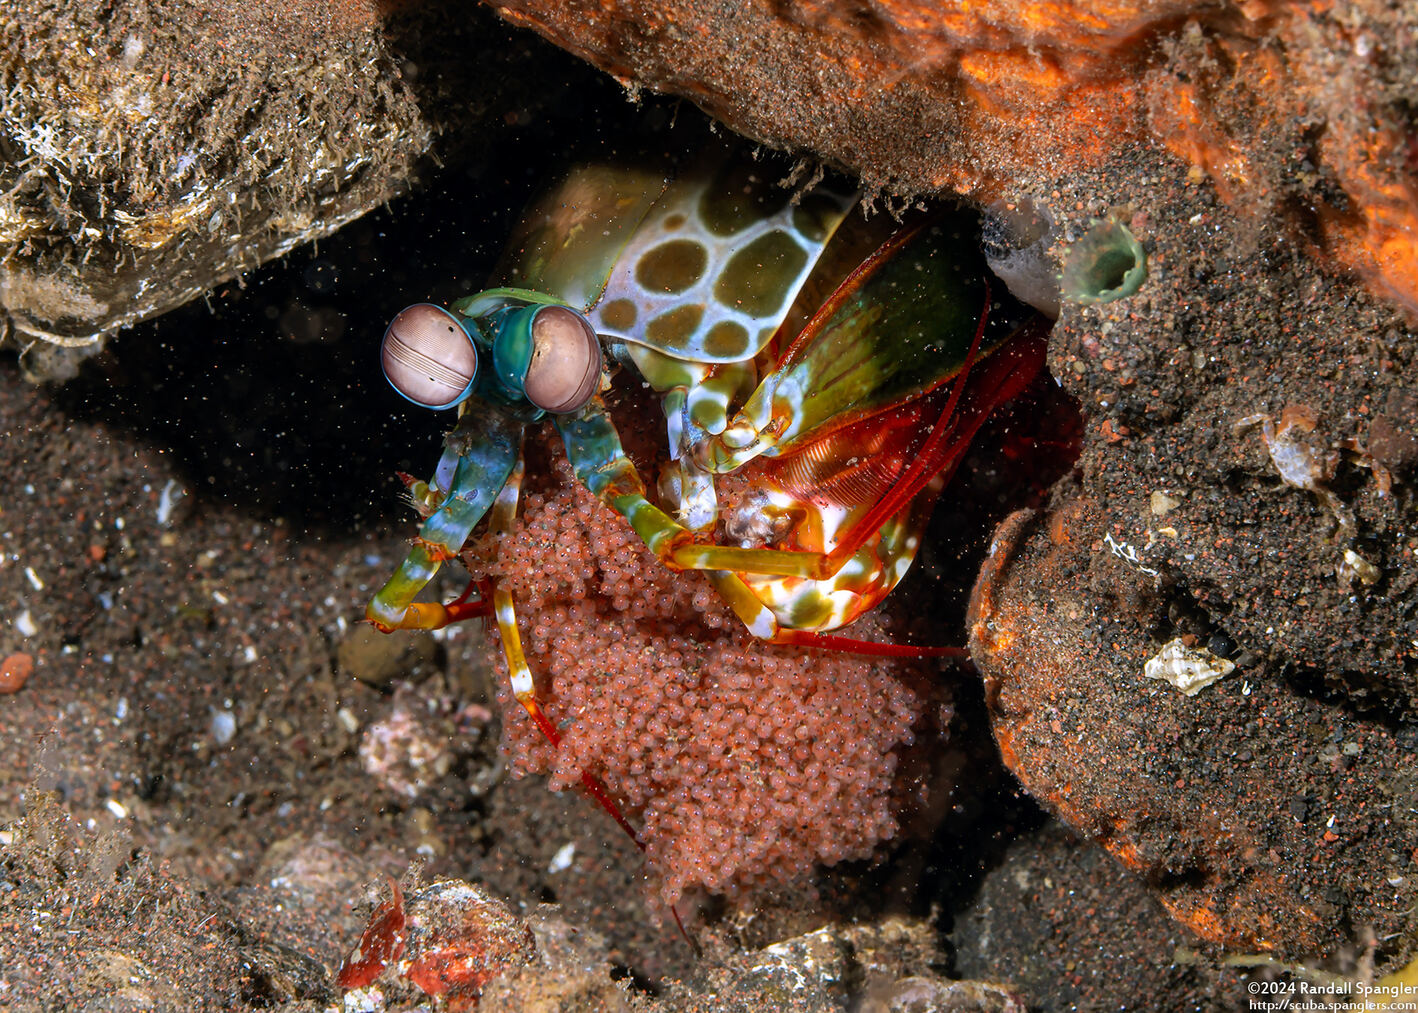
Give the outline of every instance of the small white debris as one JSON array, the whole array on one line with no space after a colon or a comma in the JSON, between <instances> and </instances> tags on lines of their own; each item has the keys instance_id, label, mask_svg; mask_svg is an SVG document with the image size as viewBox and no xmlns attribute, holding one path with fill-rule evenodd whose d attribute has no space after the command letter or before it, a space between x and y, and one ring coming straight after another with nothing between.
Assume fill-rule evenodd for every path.
<instances>
[{"instance_id":1,"label":"small white debris","mask_svg":"<svg viewBox=\"0 0 1418 1013\"><path fill-rule=\"evenodd\" d=\"M126 696L119 698L115 710L115 720L121 722L125 720L129 713L129 702Z\"/></svg>"},{"instance_id":2,"label":"small white debris","mask_svg":"<svg viewBox=\"0 0 1418 1013\"><path fill-rule=\"evenodd\" d=\"M1131 564L1140 572L1149 576L1159 576L1159 570L1144 565L1135 547L1124 541L1115 540L1111 533L1105 533L1105 543L1113 554Z\"/></svg>"},{"instance_id":3,"label":"small white debris","mask_svg":"<svg viewBox=\"0 0 1418 1013\"><path fill-rule=\"evenodd\" d=\"M1236 668L1231 661L1218 657L1205 648L1190 648L1179 637L1164 645L1157 655L1147 661L1144 666L1144 677L1168 681L1187 696L1194 696L1201 690L1229 674Z\"/></svg>"},{"instance_id":4,"label":"small white debris","mask_svg":"<svg viewBox=\"0 0 1418 1013\"><path fill-rule=\"evenodd\" d=\"M346 707L342 707L337 711L336 716L340 723L347 733L352 735L359 731L360 727L360 722L357 716Z\"/></svg>"},{"instance_id":5,"label":"small white debris","mask_svg":"<svg viewBox=\"0 0 1418 1013\"><path fill-rule=\"evenodd\" d=\"M226 605L230 603L230 598L222 592L217 590L211 591L211 596L214 601L221 605Z\"/></svg>"},{"instance_id":6,"label":"small white debris","mask_svg":"<svg viewBox=\"0 0 1418 1013\"><path fill-rule=\"evenodd\" d=\"M128 818L128 812L124 806L116 800L109 798L105 804L107 809L118 819L124 819Z\"/></svg>"},{"instance_id":7,"label":"small white debris","mask_svg":"<svg viewBox=\"0 0 1418 1013\"><path fill-rule=\"evenodd\" d=\"M14 624L17 631L21 636L30 637L34 635L38 632L38 628L33 619L29 610L27 608L16 617Z\"/></svg>"},{"instance_id":8,"label":"small white debris","mask_svg":"<svg viewBox=\"0 0 1418 1013\"><path fill-rule=\"evenodd\" d=\"M156 517L158 524L164 527L168 526L172 518L174 509L180 500L186 496L186 491L174 480L170 479L164 486L160 494Z\"/></svg>"},{"instance_id":9,"label":"small white debris","mask_svg":"<svg viewBox=\"0 0 1418 1013\"><path fill-rule=\"evenodd\" d=\"M1341 560L1336 567L1336 576L1340 585L1347 590L1352 588L1356 580L1367 587L1375 584L1381 576L1381 570L1351 549L1345 549Z\"/></svg>"},{"instance_id":10,"label":"small white debris","mask_svg":"<svg viewBox=\"0 0 1418 1013\"><path fill-rule=\"evenodd\" d=\"M220 745L226 745L233 739L237 728L235 716L230 710L224 709L211 708L211 720L209 726L209 731L213 739Z\"/></svg>"},{"instance_id":11,"label":"small white debris","mask_svg":"<svg viewBox=\"0 0 1418 1013\"><path fill-rule=\"evenodd\" d=\"M1150 511L1155 516L1163 516L1176 508L1180 505L1180 500L1158 489L1150 495Z\"/></svg>"},{"instance_id":12,"label":"small white debris","mask_svg":"<svg viewBox=\"0 0 1418 1013\"><path fill-rule=\"evenodd\" d=\"M807 934L769 945L755 954L759 962L750 968L751 974L768 976L775 986L789 993L798 993L832 986L841 981L847 971L843 941L835 936L831 929L824 927Z\"/></svg>"},{"instance_id":13,"label":"small white debris","mask_svg":"<svg viewBox=\"0 0 1418 1013\"><path fill-rule=\"evenodd\" d=\"M32 567L26 567L24 571L26 578L35 591L43 590L45 585Z\"/></svg>"},{"instance_id":14,"label":"small white debris","mask_svg":"<svg viewBox=\"0 0 1418 1013\"><path fill-rule=\"evenodd\" d=\"M141 37L129 34L125 39L122 54L122 62L124 67L129 70L133 70L137 65L145 49L145 42Z\"/></svg>"},{"instance_id":15,"label":"small white debris","mask_svg":"<svg viewBox=\"0 0 1418 1013\"><path fill-rule=\"evenodd\" d=\"M548 866L548 873L558 873L570 868L573 862L576 846L574 842L569 842L561 847L553 856Z\"/></svg>"},{"instance_id":16,"label":"small white debris","mask_svg":"<svg viewBox=\"0 0 1418 1013\"><path fill-rule=\"evenodd\" d=\"M397 702L387 718L372 723L363 729L358 751L365 771L382 783L385 788L410 798L434 784L451 770L455 757L445 736L433 725L419 716L417 709L412 709L404 702Z\"/></svg>"},{"instance_id":17,"label":"small white debris","mask_svg":"<svg viewBox=\"0 0 1418 1013\"><path fill-rule=\"evenodd\" d=\"M381 1013L388 1008L384 993L376 983L361 988L353 989L343 993L342 1000L343 1013Z\"/></svg>"}]
</instances>

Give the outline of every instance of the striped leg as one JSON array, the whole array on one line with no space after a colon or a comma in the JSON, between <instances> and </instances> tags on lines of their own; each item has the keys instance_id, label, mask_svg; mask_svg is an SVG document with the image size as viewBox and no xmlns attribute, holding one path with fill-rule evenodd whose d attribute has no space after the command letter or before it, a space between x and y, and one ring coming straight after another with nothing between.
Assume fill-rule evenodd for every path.
<instances>
[{"instance_id":1,"label":"striped leg","mask_svg":"<svg viewBox=\"0 0 1418 1013\"><path fill-rule=\"evenodd\" d=\"M448 488L424 522L413 547L389 581L371 598L365 617L384 633L397 629L437 629L459 619L486 612L468 611L478 603L464 603L466 593L448 607L437 603L414 603L413 598L428 584L443 563L456 557L472 530L485 515L512 472L521 467L522 422L494 413L485 418L485 430L476 443L454 452L451 445L444 458L455 464ZM424 498L431 503L433 498L425 489Z\"/></svg>"}]
</instances>

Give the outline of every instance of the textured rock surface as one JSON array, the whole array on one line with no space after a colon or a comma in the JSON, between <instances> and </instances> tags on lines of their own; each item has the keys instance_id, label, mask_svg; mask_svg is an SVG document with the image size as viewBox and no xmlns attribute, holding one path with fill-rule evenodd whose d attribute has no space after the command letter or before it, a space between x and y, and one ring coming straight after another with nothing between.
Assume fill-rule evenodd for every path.
<instances>
[{"instance_id":1,"label":"textured rock surface","mask_svg":"<svg viewBox=\"0 0 1418 1013\"><path fill-rule=\"evenodd\" d=\"M1077 482L1058 491L1054 507L1008 537L976 593L971 646L994 691L996 731L1007 763L1034 796L1144 874L1166 906L1203 937L1295 958L1362 945L1348 926L1388 926L1382 958L1404 959L1414 877L1411 766L1418 670L1411 463L1392 471L1368 449L1378 433L1383 458L1408 461L1387 433L1412 431L1413 337L1400 312L1328 270L1276 220L1229 208L1205 183L1153 148L1069 176L1042 205L1070 242L1108 205L1120 209L1147 251L1149 278L1132 298L1088 307L1066 302L1051 339L1050 371L1085 409L1086 433ZM1146 663L1176 638L1236 663L1236 671L1191 697L1144 675Z\"/></svg>"},{"instance_id":2,"label":"textured rock surface","mask_svg":"<svg viewBox=\"0 0 1418 1013\"><path fill-rule=\"evenodd\" d=\"M947 5L901 0L862 6L840 3L716 5L705 0L581 2L507 0L498 9L630 82L687 96L735 129L776 146L812 151L886 189L1011 195L1050 185L1059 174L1092 166L1150 137L1209 177L1228 203L1312 230L1329 255L1411 309L1418 309L1418 258L1410 239L1418 227L1418 180L1412 158L1414 69L1411 59L1418 13L1376 3L1167 0L1098 3L1085 0L1011 0L989 4Z\"/></svg>"},{"instance_id":3,"label":"textured rock surface","mask_svg":"<svg viewBox=\"0 0 1418 1013\"><path fill-rule=\"evenodd\" d=\"M0 339L24 352L26 368L38 378L64 378L112 332L169 309L300 245L321 238L407 189L417 168L428 165L435 135L444 134L441 157L454 157L485 120L501 124L521 77L508 67L527 57L487 15L434 3L403 5L391 13L373 0L327 5L308 0L262 0L249 4L52 3L20 0L0 10ZM464 58L470 47L486 51L477 61Z\"/></svg>"},{"instance_id":4,"label":"textured rock surface","mask_svg":"<svg viewBox=\"0 0 1418 1013\"><path fill-rule=\"evenodd\" d=\"M1107 550L1108 518L1098 502L1076 493L1048 517L1021 512L1001 528L972 604L972 645L988 687L1001 753L1032 795L1144 876L1170 912L1199 936L1237 950L1335 958L1349 945L1343 926L1369 925L1380 938L1403 935L1416 895L1411 878L1415 788L1410 769L1415 738L1302 691L1271 667L1255 663L1192 696L1143 675L1143 667L1174 622L1205 643L1205 630L1187 629L1192 619L1168 611L1177 598L1162 591L1145 564Z\"/></svg>"},{"instance_id":5,"label":"textured rock surface","mask_svg":"<svg viewBox=\"0 0 1418 1013\"><path fill-rule=\"evenodd\" d=\"M1142 1010L1226 1009L1228 997L1242 994L1240 972L1223 973L1220 979L1196 957L1203 942L1174 921L1149 893L1141 878L1120 874L1107 854L1052 824L1017 838L986 876L969 906L956 917L950 937L957 973L965 977L984 976L1011 982L1024 995L1054 994L1060 1006L1081 1010L1102 1010L1123 1006L1116 997L1127 995L1126 1007Z\"/></svg>"}]
</instances>

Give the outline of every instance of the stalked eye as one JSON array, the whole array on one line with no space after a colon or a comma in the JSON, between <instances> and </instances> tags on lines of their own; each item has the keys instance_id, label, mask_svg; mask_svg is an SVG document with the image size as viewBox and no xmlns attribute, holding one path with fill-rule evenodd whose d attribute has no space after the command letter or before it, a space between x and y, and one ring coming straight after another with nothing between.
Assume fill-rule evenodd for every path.
<instances>
[{"instance_id":1,"label":"stalked eye","mask_svg":"<svg viewBox=\"0 0 1418 1013\"><path fill-rule=\"evenodd\" d=\"M523 385L528 400L537 407L554 415L577 411L590 401L598 389L603 361L599 339L587 319L570 309L559 306L544 306L538 310L531 324L532 351Z\"/></svg>"},{"instance_id":2,"label":"stalked eye","mask_svg":"<svg viewBox=\"0 0 1418 1013\"><path fill-rule=\"evenodd\" d=\"M433 304L419 303L407 307L394 317L385 332L381 349L381 357L384 374L396 391L411 402L432 409L450 408L461 402L470 394L477 371L478 359L476 348L456 318L446 310Z\"/></svg>"}]
</instances>

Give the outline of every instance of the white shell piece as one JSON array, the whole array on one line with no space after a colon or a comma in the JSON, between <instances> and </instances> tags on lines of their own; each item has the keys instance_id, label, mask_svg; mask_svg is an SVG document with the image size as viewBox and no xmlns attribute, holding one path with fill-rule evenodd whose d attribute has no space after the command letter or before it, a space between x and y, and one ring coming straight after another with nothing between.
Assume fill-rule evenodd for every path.
<instances>
[{"instance_id":1,"label":"white shell piece","mask_svg":"<svg viewBox=\"0 0 1418 1013\"><path fill-rule=\"evenodd\" d=\"M1189 648L1181 638L1176 638L1163 646L1159 652L1144 664L1144 675L1149 678L1166 680L1187 696L1194 696L1201 690L1229 674L1236 668L1231 661L1218 657L1205 648Z\"/></svg>"},{"instance_id":2,"label":"white shell piece","mask_svg":"<svg viewBox=\"0 0 1418 1013\"><path fill-rule=\"evenodd\" d=\"M230 710L211 708L211 718L209 724L209 732L213 739L220 745L225 745L231 742L237 730L237 725L235 716Z\"/></svg>"},{"instance_id":3,"label":"white shell piece","mask_svg":"<svg viewBox=\"0 0 1418 1013\"><path fill-rule=\"evenodd\" d=\"M1181 500L1160 490L1151 493L1150 500L1150 512L1155 516L1163 516L1180 506Z\"/></svg>"},{"instance_id":4,"label":"white shell piece","mask_svg":"<svg viewBox=\"0 0 1418 1013\"><path fill-rule=\"evenodd\" d=\"M576 846L574 842L568 842L559 849L552 858L546 870L550 873L558 873L570 868L574 860Z\"/></svg>"},{"instance_id":5,"label":"white shell piece","mask_svg":"<svg viewBox=\"0 0 1418 1013\"><path fill-rule=\"evenodd\" d=\"M1375 584L1382 575L1382 571L1356 552L1346 548L1336 568L1336 575L1341 586L1350 590L1356 581L1366 586Z\"/></svg>"}]
</instances>

